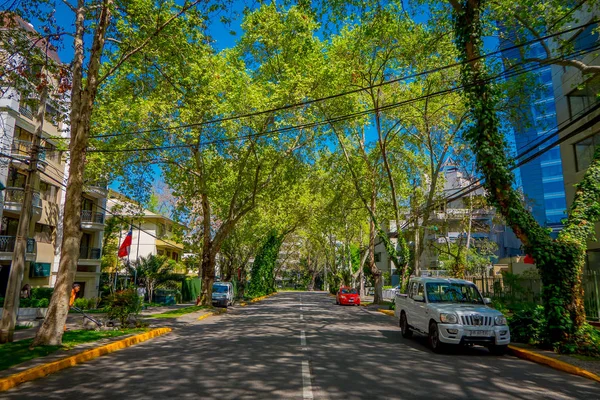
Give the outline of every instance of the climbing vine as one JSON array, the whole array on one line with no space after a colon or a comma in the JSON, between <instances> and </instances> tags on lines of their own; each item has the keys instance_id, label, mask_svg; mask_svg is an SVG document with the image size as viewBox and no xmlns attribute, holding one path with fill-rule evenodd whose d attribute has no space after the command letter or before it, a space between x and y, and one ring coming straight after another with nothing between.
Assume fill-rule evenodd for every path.
<instances>
[{"instance_id":1,"label":"climbing vine","mask_svg":"<svg viewBox=\"0 0 600 400\"><path fill-rule=\"evenodd\" d=\"M253 298L270 294L276 291L275 284L275 278L274 273L282 241L282 237L274 232L271 232L257 254L251 272L251 276L246 293L248 297Z\"/></svg>"},{"instance_id":2,"label":"climbing vine","mask_svg":"<svg viewBox=\"0 0 600 400\"><path fill-rule=\"evenodd\" d=\"M522 242L527 253L532 255L541 275L543 286L542 296L548 323L548 340L552 343L563 343L571 340L585 323L581 277L585 259L586 241L593 234L594 223L600 219L600 150L596 151L594 161L579 186L566 225L557 240L553 240L545 229L536 222L532 215L524 206L517 192L512 186L514 179L505 150L506 146L497 115L498 93L487 74L485 64L480 57L483 44L481 14L484 9L485 0L449 0L453 7L453 19L456 45L462 62L461 77L465 97L474 122L469 128L466 137L476 156L477 167L484 176L488 201L497 208Z\"/></svg>"}]
</instances>

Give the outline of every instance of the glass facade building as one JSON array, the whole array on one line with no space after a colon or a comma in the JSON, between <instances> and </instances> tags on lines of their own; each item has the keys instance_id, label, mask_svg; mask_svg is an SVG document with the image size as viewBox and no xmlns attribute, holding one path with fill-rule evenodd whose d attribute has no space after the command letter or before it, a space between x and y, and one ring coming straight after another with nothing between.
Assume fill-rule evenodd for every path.
<instances>
[{"instance_id":1,"label":"glass facade building","mask_svg":"<svg viewBox=\"0 0 600 400\"><path fill-rule=\"evenodd\" d=\"M550 227L557 231L562 227L561 221L567 216L566 211L567 207L566 200L560 151L558 145L520 167L519 171L524 194L535 218L541 225ZM523 102L530 105L519 110L519 117L512 121L516 154L520 155L534 146L549 135L555 135L557 131L557 122L551 66L533 71L535 78L535 91ZM517 50L503 50L503 56L507 59L518 62L520 56ZM530 50L531 56L544 57L543 47L536 42ZM506 49L513 44L509 41L504 41L500 47ZM545 146L543 145L527 154L531 154Z\"/></svg>"}]
</instances>

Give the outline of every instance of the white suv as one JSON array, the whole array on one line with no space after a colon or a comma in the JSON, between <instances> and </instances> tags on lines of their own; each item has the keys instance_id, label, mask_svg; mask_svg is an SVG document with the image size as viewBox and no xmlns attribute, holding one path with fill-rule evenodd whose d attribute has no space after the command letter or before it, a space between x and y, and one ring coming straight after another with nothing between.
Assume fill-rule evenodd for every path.
<instances>
[{"instance_id":1,"label":"white suv","mask_svg":"<svg viewBox=\"0 0 600 400\"><path fill-rule=\"evenodd\" d=\"M428 336L431 347L436 352L442 351L446 344L477 344L486 346L495 354L504 354L510 341L510 333L506 319L502 313L487 306L491 300L483 298L475 285L467 280L420 277L411 279L408 286L408 293L397 295L395 301L395 314L398 319L403 337L409 338L415 330Z\"/></svg>"}]
</instances>

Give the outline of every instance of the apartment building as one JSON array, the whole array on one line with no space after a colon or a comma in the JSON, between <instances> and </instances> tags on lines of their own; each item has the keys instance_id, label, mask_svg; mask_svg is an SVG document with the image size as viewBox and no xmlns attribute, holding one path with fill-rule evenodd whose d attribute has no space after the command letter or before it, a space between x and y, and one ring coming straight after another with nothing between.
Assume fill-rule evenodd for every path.
<instances>
[{"instance_id":1,"label":"apartment building","mask_svg":"<svg viewBox=\"0 0 600 400\"><path fill-rule=\"evenodd\" d=\"M600 81L592 76L583 76L580 71L572 67L552 66L558 122L562 124L583 117L559 134L562 139L567 138L560 146L567 204L571 206L575 193L575 184L580 182L592 160L595 148L600 145L600 122L595 122L600 116L600 110L593 108L598 105L600 89ZM567 34L562 37L571 42L575 50L584 50L599 44L598 24L592 24L585 28ZM596 239L588 241L587 260L587 270L600 271L600 243L597 238L600 238L600 224L596 224ZM581 25L599 18L600 10L593 13L577 11L574 15ZM600 65L600 57L597 50L580 56L579 60L588 65Z\"/></svg>"},{"instance_id":2,"label":"apartment building","mask_svg":"<svg viewBox=\"0 0 600 400\"><path fill-rule=\"evenodd\" d=\"M440 261L440 249L461 241L462 246L466 244L467 236L470 236L470 246L477 246L477 240L488 240L497 244L496 256L500 258L520 254L520 242L506 226L497 222L495 218L496 214L494 209L490 207L471 207L468 202L469 195L443 204L431 213L424 237L424 250L420 258L419 263L421 270L435 270L444 269L443 261ZM450 160L443 166L444 180L444 186L441 198L450 198L463 189L470 186L474 180L467 177ZM398 284L399 278L383 244L380 240L375 246L375 260L378 268L384 272L389 272L392 277L391 282L386 284ZM381 228L387 233L393 245L397 245L398 235L394 220L390 222ZM484 195L484 189L479 189L471 193L471 198ZM470 218L471 224L470 234L468 226ZM417 275L423 271L415 271Z\"/></svg>"},{"instance_id":3,"label":"apartment building","mask_svg":"<svg viewBox=\"0 0 600 400\"><path fill-rule=\"evenodd\" d=\"M60 248L62 237L62 221L65 192L64 188L68 177L68 156L66 151L69 134L69 126L61 116L58 105L50 99L47 104L38 160L38 175L31 180L34 190L30 235L27 239L25 272L22 285L28 284L34 287L53 287L56 281L60 259ZM38 100L35 94L27 94L15 87L2 87L0 94L0 183L7 188L0 195L0 297L4 296L11 267L19 219L24 208L24 190L28 177L28 167L35 129L34 112L38 106ZM78 296L98 297L101 252L104 226L104 208L107 194L106 183L87 183L85 189L81 227L83 232L80 256L74 281L82 286ZM20 28L32 32L34 27L15 16ZM47 54L54 63L61 62L56 52L50 49Z\"/></svg>"},{"instance_id":4,"label":"apartment building","mask_svg":"<svg viewBox=\"0 0 600 400\"><path fill-rule=\"evenodd\" d=\"M177 240L176 230L181 227L178 223L169 218L146 209L142 209L138 204L132 201L122 194L110 191L107 207L113 217L121 220L121 230L118 244L121 244L131 228L132 234L132 241L126 261L133 263L140 257L147 257L151 255L162 255L179 263L180 269L175 272L182 273L187 273L181 261L184 254L184 245Z\"/></svg>"}]
</instances>

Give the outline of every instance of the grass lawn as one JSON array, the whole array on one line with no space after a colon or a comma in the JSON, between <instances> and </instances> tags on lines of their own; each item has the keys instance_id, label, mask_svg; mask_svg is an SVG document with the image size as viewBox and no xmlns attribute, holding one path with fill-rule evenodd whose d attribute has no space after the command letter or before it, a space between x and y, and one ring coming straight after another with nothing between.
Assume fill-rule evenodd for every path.
<instances>
[{"instance_id":1,"label":"grass lawn","mask_svg":"<svg viewBox=\"0 0 600 400\"><path fill-rule=\"evenodd\" d=\"M176 318L183 315L195 312L206 309L213 308L209 306L188 306L190 307L185 307L177 309L170 310L162 313L145 316L148 318Z\"/></svg>"},{"instance_id":2,"label":"grass lawn","mask_svg":"<svg viewBox=\"0 0 600 400\"><path fill-rule=\"evenodd\" d=\"M136 328L131 329L108 331L74 330L65 332L63 336L63 346L40 346L30 350L29 347L34 339L27 339L5 344L0 344L0 370L4 370L10 367L32 359L48 355L60 349L70 349L79 344L135 333L143 332L149 330L144 328Z\"/></svg>"}]
</instances>

